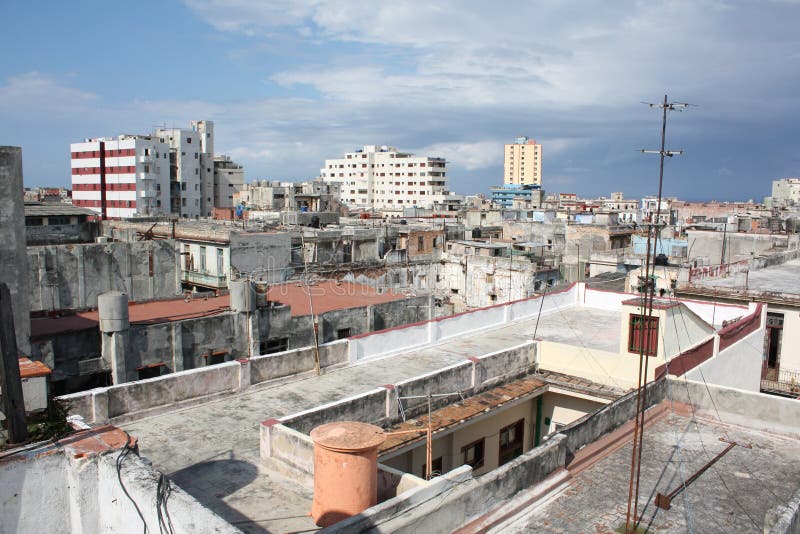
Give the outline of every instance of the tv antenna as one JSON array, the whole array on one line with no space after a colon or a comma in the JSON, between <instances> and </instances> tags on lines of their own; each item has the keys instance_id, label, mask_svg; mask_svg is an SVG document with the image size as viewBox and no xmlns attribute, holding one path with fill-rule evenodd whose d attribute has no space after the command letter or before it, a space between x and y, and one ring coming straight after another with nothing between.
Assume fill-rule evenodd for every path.
<instances>
[{"instance_id":1,"label":"tv antenna","mask_svg":"<svg viewBox=\"0 0 800 534\"><path fill-rule=\"evenodd\" d=\"M641 102L651 108L662 109L662 120L660 150L641 149L641 153L652 154L659 154L660 158L658 190L655 218L651 216L648 224L642 224L648 228L647 248L644 277L640 277L643 294L643 306L647 311L646 319L639 323L639 365L636 398L636 414L634 428L631 467L625 529L626 534L636 532L639 521L638 508L646 403L646 392L649 357L644 350L652 346L652 336L656 336L657 343L658 329L651 328L653 313L653 303L655 292L655 264L654 259L661 228L661 215L663 191L664 166L665 158L683 154L683 150L666 150L665 146L667 117L668 111L682 111L694 105L682 102L670 102L665 94L662 103Z\"/></svg>"}]
</instances>

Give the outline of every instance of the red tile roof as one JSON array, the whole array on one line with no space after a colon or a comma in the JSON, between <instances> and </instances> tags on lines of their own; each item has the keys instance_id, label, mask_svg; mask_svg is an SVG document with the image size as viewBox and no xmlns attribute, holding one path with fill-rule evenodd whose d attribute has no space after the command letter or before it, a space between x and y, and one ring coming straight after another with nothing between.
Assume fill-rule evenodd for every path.
<instances>
[{"instance_id":1,"label":"red tile roof","mask_svg":"<svg viewBox=\"0 0 800 534\"><path fill-rule=\"evenodd\" d=\"M50 368L40 361L33 361L28 358L24 357L19 359L20 377L23 378L32 378L50 375L52 371Z\"/></svg>"}]
</instances>

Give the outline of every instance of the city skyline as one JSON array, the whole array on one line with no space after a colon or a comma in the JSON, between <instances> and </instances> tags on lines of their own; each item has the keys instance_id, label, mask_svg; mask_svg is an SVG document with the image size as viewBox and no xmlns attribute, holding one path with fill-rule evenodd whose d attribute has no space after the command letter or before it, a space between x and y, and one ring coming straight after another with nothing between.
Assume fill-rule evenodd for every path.
<instances>
[{"instance_id":1,"label":"city skyline","mask_svg":"<svg viewBox=\"0 0 800 534\"><path fill-rule=\"evenodd\" d=\"M395 4L377 6L368 11L339 2L284 2L258 3L191 0L131 10L123 6L50 5L48 18L21 2L5 7L14 24L0 39L7 51L0 74L0 143L23 146L26 186L69 186L69 144L87 137L149 132L158 125L182 125L193 119L212 119L217 124L217 147L245 166L247 179L307 180L316 177L323 162L365 144L391 145L419 155L447 158L450 190L462 194L485 193L503 180L503 145L524 134L543 144L543 189L598 196L621 190L630 198L655 193L658 159L638 153L639 148L657 148L660 114L638 103L664 97L700 106L672 117L667 130L668 147L687 151L668 162L665 194L688 199L759 200L770 193L772 180L799 174L800 156L795 139L798 109L792 91L800 75L800 42L791 28L800 8L796 3L679 2L604 5L589 9L577 4L545 4L502 9L477 3Z\"/></svg>"}]
</instances>

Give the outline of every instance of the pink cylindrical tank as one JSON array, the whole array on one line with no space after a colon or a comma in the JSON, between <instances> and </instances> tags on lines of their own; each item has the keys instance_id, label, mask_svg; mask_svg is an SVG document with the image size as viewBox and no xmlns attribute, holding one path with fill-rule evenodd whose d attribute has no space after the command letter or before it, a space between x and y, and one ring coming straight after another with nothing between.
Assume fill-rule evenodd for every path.
<instances>
[{"instance_id":1,"label":"pink cylindrical tank","mask_svg":"<svg viewBox=\"0 0 800 534\"><path fill-rule=\"evenodd\" d=\"M312 430L310 435L314 443L314 495L311 512L315 524L322 527L329 526L361 512L377 503L377 454L379 446L384 442L385 436L381 428L373 425L357 422L336 422L322 425Z\"/></svg>"}]
</instances>

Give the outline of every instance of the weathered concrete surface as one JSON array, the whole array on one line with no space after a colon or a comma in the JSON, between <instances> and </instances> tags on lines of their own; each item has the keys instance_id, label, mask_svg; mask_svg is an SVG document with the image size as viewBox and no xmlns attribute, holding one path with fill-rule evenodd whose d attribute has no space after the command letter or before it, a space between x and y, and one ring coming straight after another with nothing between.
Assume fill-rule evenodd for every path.
<instances>
[{"instance_id":1,"label":"weathered concrete surface","mask_svg":"<svg viewBox=\"0 0 800 534\"><path fill-rule=\"evenodd\" d=\"M95 534L101 532L141 532L144 527L138 512L125 492L136 502L149 532L159 532L158 510L155 500L160 474L134 453L127 454L118 469L119 450L108 450L106 439L100 429L97 434L87 437L86 433L68 437L56 444L49 441L0 460L0 533L27 532L44 532L58 534ZM181 488L171 484L171 492L160 510L168 515L175 532L236 533L240 531L201 505Z\"/></svg>"},{"instance_id":2,"label":"weathered concrete surface","mask_svg":"<svg viewBox=\"0 0 800 534\"><path fill-rule=\"evenodd\" d=\"M800 533L800 489L798 489L792 497L789 502L784 505L779 505L769 510L765 518L764 532L768 534L796 534Z\"/></svg>"},{"instance_id":3,"label":"weathered concrete surface","mask_svg":"<svg viewBox=\"0 0 800 534\"><path fill-rule=\"evenodd\" d=\"M371 390L386 384L395 384L463 361L470 356L488 355L529 342L535 327L535 318L425 348L328 372L319 377L313 376L265 387L256 387L241 394L124 424L124 428L139 438L142 454L151 458L157 467L173 475L194 496L229 520L244 521L236 525L250 532L282 532L314 528L305 514L309 511L311 495L307 491L287 483L281 474L259 471L259 426L262 421L293 414ZM559 332L575 344L582 345L600 330L613 323L612 331L618 332L618 315L600 310L591 310L600 320L582 320L585 316L571 310L554 312L540 318L539 331ZM215 497L215 487L236 487L223 497ZM563 323L568 314L575 326L564 333ZM225 461L239 466L233 472L222 469Z\"/></svg>"},{"instance_id":4,"label":"weathered concrete surface","mask_svg":"<svg viewBox=\"0 0 800 534\"><path fill-rule=\"evenodd\" d=\"M359 532L428 533L449 533L470 520L492 509L519 492L543 480L553 472L564 465L566 452L563 436L557 435L548 442L477 478L467 480L422 502L415 502L414 495L402 495L385 503L397 506L396 516L367 518L366 524L361 523ZM351 524L338 524L326 531L330 532L354 532ZM408 500L405 506L400 505L401 500Z\"/></svg>"},{"instance_id":5,"label":"weathered concrete surface","mask_svg":"<svg viewBox=\"0 0 800 534\"><path fill-rule=\"evenodd\" d=\"M640 527L649 532L763 532L765 513L777 503L788 503L800 479L800 467L796 460L800 454L800 441L700 417L694 418L672 412L646 429L642 458L639 510L643 517ZM495 532L612 532L625 523L628 484L630 475L631 446L629 442L576 475L563 491L532 505L508 524L503 525ZM668 494L728 445L719 439L723 437L744 445L752 445L752 449L736 446L674 499L670 510L662 510L652 503L656 492ZM673 393L682 387L682 381L675 381L672 385Z\"/></svg>"},{"instance_id":6,"label":"weathered concrete surface","mask_svg":"<svg viewBox=\"0 0 800 534\"><path fill-rule=\"evenodd\" d=\"M181 293L180 278L177 268L176 242L172 240L152 240L139 242L117 242L98 244L56 245L28 247L27 256L30 267L32 289L30 296L32 310L86 309L96 307L98 295L110 291L121 291L127 293L131 302L173 298Z\"/></svg>"},{"instance_id":7,"label":"weathered concrete surface","mask_svg":"<svg viewBox=\"0 0 800 534\"><path fill-rule=\"evenodd\" d=\"M18 350L26 355L30 355L30 286L28 262L26 251L25 222L23 196L23 182L22 151L20 147L0 146L0 281L8 285L11 295Z\"/></svg>"}]
</instances>

